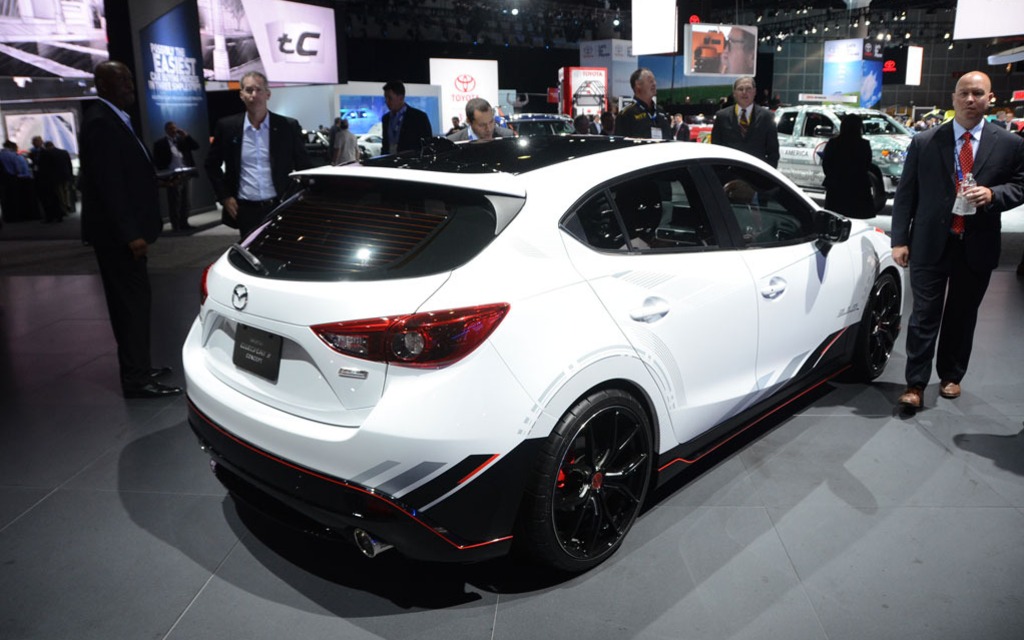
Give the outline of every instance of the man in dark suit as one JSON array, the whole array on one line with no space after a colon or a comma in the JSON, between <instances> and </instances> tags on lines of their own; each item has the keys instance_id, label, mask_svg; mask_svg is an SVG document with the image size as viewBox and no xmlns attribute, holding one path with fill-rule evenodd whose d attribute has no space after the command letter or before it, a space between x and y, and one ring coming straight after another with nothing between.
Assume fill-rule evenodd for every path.
<instances>
[{"instance_id":1,"label":"man in dark suit","mask_svg":"<svg viewBox=\"0 0 1024 640\"><path fill-rule=\"evenodd\" d=\"M776 168L779 162L779 144L774 115L768 110L753 103L756 91L753 77L744 76L737 79L733 85L733 96L736 104L720 109L715 115L711 136L712 143L721 145L743 151L766 162Z\"/></svg>"},{"instance_id":2,"label":"man in dark suit","mask_svg":"<svg viewBox=\"0 0 1024 640\"><path fill-rule=\"evenodd\" d=\"M688 125L685 123L682 115L678 113L672 115L672 121L673 139L677 141L691 141L690 133Z\"/></svg>"},{"instance_id":3,"label":"man in dark suit","mask_svg":"<svg viewBox=\"0 0 1024 640\"><path fill-rule=\"evenodd\" d=\"M912 411L923 406L923 390L931 377L933 353L940 382L939 395L952 399L961 395L961 381L967 370L979 308L1000 254L1001 213L1024 203L1024 140L983 119L992 96L991 81L986 74L974 70L958 79L953 97L955 120L913 136L892 209L892 257L900 266L909 266L913 305L907 332L906 389L897 402ZM963 191L959 202L977 209L970 215L954 215L959 191ZM971 173L978 186L962 190L959 182Z\"/></svg>"},{"instance_id":4,"label":"man in dark suit","mask_svg":"<svg viewBox=\"0 0 1024 640\"><path fill-rule=\"evenodd\" d=\"M621 110L615 121L614 135L637 138L652 139L671 139L672 135L671 122L667 115L658 108L655 100L657 91L656 79L652 71L642 67L635 70L630 77L630 84L634 94L632 104Z\"/></svg>"},{"instance_id":5,"label":"man in dark suit","mask_svg":"<svg viewBox=\"0 0 1024 640\"><path fill-rule=\"evenodd\" d=\"M383 86L384 99L389 111L382 116L382 153L391 154L402 151L422 149L423 141L434 137L428 114L409 105L405 101L406 89L401 81L390 81Z\"/></svg>"},{"instance_id":6,"label":"man in dark suit","mask_svg":"<svg viewBox=\"0 0 1024 640\"><path fill-rule=\"evenodd\" d=\"M268 103L271 93L266 76L258 72L248 72L242 77L240 95L246 110L242 113L224 117L216 123L210 149L205 162L205 167L217 199L223 206L226 219L235 221L243 239L263 222L264 218L281 200L294 185L289 173L311 167L312 163L307 153L301 127L295 119L269 112Z\"/></svg>"},{"instance_id":7,"label":"man in dark suit","mask_svg":"<svg viewBox=\"0 0 1024 640\"><path fill-rule=\"evenodd\" d=\"M122 390L127 398L155 398L182 393L180 388L159 383L154 378L171 372L166 368L152 369L150 358L151 291L147 268L148 246L156 241L163 225L159 210L157 176L145 146L133 131L127 111L135 101L135 89L130 70L122 63L108 60L95 67L95 84L99 100L88 109L83 118L79 143L83 241L92 245L97 259L118 352Z\"/></svg>"},{"instance_id":8,"label":"man in dark suit","mask_svg":"<svg viewBox=\"0 0 1024 640\"><path fill-rule=\"evenodd\" d=\"M199 144L185 131L177 127L173 121L168 121L165 125L165 136L154 142L154 162L157 169L161 171L186 169L195 166L193 151L199 148ZM190 193L190 175L179 175L166 185L169 218L173 230L188 230L192 228L187 222L191 206Z\"/></svg>"},{"instance_id":9,"label":"man in dark suit","mask_svg":"<svg viewBox=\"0 0 1024 640\"><path fill-rule=\"evenodd\" d=\"M513 137L513 133L510 129L496 125L494 111L490 103L482 98L473 98L467 102L465 107L467 126L448 136L448 139L456 142L461 141L489 140L504 137Z\"/></svg>"}]
</instances>

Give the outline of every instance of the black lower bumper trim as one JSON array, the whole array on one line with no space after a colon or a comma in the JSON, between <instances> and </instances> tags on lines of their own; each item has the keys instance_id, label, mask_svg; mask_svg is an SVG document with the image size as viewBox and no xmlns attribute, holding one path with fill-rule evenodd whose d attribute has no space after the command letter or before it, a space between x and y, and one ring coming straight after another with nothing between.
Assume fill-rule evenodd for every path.
<instances>
[{"instance_id":1,"label":"black lower bumper trim","mask_svg":"<svg viewBox=\"0 0 1024 640\"><path fill-rule=\"evenodd\" d=\"M288 522L307 530L316 523L333 534L347 537L352 530L359 528L392 545L403 555L419 560L447 562L473 562L506 555L511 547L512 535L477 541L464 540L392 497L353 483L314 471L280 458L233 435L200 412L190 401L189 406L189 424L218 467L217 475L229 490L250 505L276 519L302 520L307 522Z\"/></svg>"}]
</instances>

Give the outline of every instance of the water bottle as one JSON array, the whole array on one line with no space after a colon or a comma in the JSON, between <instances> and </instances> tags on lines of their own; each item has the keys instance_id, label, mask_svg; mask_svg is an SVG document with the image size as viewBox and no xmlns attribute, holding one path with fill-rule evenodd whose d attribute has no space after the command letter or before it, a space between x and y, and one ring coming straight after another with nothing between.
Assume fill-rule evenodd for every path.
<instances>
[{"instance_id":1,"label":"water bottle","mask_svg":"<svg viewBox=\"0 0 1024 640\"><path fill-rule=\"evenodd\" d=\"M966 192L977 185L972 173L968 172L961 181L953 209L953 213L963 216L976 214L976 206L969 201L966 196Z\"/></svg>"}]
</instances>

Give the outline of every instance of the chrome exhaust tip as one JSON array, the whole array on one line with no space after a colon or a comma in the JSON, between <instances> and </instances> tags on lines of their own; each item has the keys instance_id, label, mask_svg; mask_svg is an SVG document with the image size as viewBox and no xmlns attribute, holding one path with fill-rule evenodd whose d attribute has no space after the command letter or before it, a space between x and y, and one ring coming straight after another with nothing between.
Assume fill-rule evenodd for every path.
<instances>
[{"instance_id":1,"label":"chrome exhaust tip","mask_svg":"<svg viewBox=\"0 0 1024 640\"><path fill-rule=\"evenodd\" d=\"M369 533L362 529L358 528L353 531L353 540L355 544L364 555L369 558L373 558L386 551L394 546L375 538Z\"/></svg>"}]
</instances>

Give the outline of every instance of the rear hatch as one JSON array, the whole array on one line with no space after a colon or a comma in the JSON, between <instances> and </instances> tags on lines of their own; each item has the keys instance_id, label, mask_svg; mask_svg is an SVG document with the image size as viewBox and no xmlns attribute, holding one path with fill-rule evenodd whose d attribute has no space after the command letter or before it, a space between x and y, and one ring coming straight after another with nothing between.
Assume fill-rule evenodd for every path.
<instances>
[{"instance_id":1,"label":"rear hatch","mask_svg":"<svg viewBox=\"0 0 1024 640\"><path fill-rule=\"evenodd\" d=\"M336 172L306 177L306 189L280 207L257 233L227 252L211 269L206 280L207 297L201 316L204 367L222 382L253 399L293 415L330 424L357 426L383 393L389 364L379 359L355 357L331 347L315 327L359 320L377 323L419 311L422 304L444 284L452 270L467 263L485 248L522 206L522 197L421 182L363 176L377 172Z\"/></svg>"}]
</instances>

